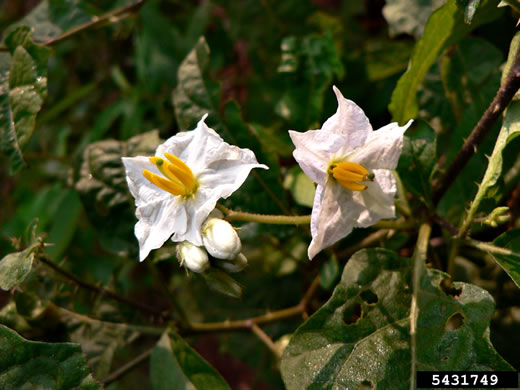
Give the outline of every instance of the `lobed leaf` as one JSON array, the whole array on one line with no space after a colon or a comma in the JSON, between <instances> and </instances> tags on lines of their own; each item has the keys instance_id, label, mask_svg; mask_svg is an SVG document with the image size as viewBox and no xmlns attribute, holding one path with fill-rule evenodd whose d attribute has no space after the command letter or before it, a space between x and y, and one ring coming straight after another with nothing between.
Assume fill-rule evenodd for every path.
<instances>
[{"instance_id":1,"label":"lobed leaf","mask_svg":"<svg viewBox=\"0 0 520 390\"><path fill-rule=\"evenodd\" d=\"M36 121L36 115L40 110L47 94L47 72L46 65L50 50L32 42L32 29L27 26L21 26L11 30L4 41L11 55L3 53L0 59L0 151L9 156L10 160L10 172L14 173L25 165L22 154L22 150L32 136Z\"/></svg>"},{"instance_id":2,"label":"lobed leaf","mask_svg":"<svg viewBox=\"0 0 520 390\"><path fill-rule=\"evenodd\" d=\"M412 271L413 265L410 259L402 258L393 252L381 249L369 249L358 252L352 256L344 269L342 278L328 302L297 329L283 355L281 365L282 377L288 389L320 388L361 388L365 386L377 389L408 389L411 370L410 335L410 312ZM447 282L449 275L433 269L427 269L422 278L418 297L419 315L417 326L417 370L512 370L508 363L503 360L494 349L489 340L489 323L494 311L494 301L490 294L475 285L455 282L451 288Z\"/></svg>"},{"instance_id":3,"label":"lobed leaf","mask_svg":"<svg viewBox=\"0 0 520 390\"><path fill-rule=\"evenodd\" d=\"M0 325L0 365L0 388L7 390L32 389L37 388L63 390L82 389L89 390L102 389L101 385L95 381L89 371L88 365L79 345L70 343L51 343L37 342L26 340L7 327Z\"/></svg>"},{"instance_id":4,"label":"lobed leaf","mask_svg":"<svg viewBox=\"0 0 520 390\"><path fill-rule=\"evenodd\" d=\"M210 365L178 335L171 331L164 333L152 353L150 360L150 376L153 390L185 389L194 390L230 390L229 386L216 370Z\"/></svg>"}]
</instances>

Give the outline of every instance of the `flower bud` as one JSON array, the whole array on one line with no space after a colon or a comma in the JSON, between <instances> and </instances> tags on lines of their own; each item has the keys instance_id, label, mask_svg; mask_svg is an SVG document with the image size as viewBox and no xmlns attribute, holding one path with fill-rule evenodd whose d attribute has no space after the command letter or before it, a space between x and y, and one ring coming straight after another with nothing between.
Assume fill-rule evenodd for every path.
<instances>
[{"instance_id":1,"label":"flower bud","mask_svg":"<svg viewBox=\"0 0 520 390\"><path fill-rule=\"evenodd\" d=\"M222 260L216 259L214 265L226 271L231 273L240 272L245 269L248 263L247 259L243 253L240 253L231 260Z\"/></svg>"},{"instance_id":2,"label":"flower bud","mask_svg":"<svg viewBox=\"0 0 520 390\"><path fill-rule=\"evenodd\" d=\"M181 265L183 265L190 270L194 272L201 273L208 269L210 265L207 252L202 248L194 245L187 241L183 241L177 245L176 250L177 257Z\"/></svg>"},{"instance_id":3,"label":"flower bud","mask_svg":"<svg viewBox=\"0 0 520 390\"><path fill-rule=\"evenodd\" d=\"M208 218L202 227L203 242L206 249L210 255L218 259L222 259L229 260L234 258L241 250L241 242L239 236L230 223L222 219L216 218Z\"/></svg>"}]
</instances>

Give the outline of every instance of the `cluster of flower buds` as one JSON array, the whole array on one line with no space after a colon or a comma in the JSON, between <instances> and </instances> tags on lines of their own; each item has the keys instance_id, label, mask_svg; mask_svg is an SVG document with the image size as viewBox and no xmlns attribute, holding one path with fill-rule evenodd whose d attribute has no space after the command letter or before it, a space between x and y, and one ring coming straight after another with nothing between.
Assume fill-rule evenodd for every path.
<instances>
[{"instance_id":1,"label":"cluster of flower buds","mask_svg":"<svg viewBox=\"0 0 520 390\"><path fill-rule=\"evenodd\" d=\"M216 209L207 219L202 226L203 247L199 247L185 241L177 245L177 257L181 265L194 272L201 273L205 271L212 265L228 272L241 272L247 265L247 259L241 251L242 247L241 241L236 231L230 223L221 218L224 216Z\"/></svg>"},{"instance_id":2,"label":"cluster of flower buds","mask_svg":"<svg viewBox=\"0 0 520 390\"><path fill-rule=\"evenodd\" d=\"M509 208L507 207L496 207L491 213L483 222L483 223L492 227L495 228L504 223L508 222L510 219Z\"/></svg>"}]
</instances>

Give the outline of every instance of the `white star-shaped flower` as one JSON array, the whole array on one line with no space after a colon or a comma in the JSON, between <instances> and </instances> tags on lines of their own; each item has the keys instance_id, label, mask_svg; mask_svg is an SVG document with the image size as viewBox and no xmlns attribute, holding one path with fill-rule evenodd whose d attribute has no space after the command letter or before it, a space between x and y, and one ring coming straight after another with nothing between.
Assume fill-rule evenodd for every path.
<instances>
[{"instance_id":1,"label":"white star-shaped flower","mask_svg":"<svg viewBox=\"0 0 520 390\"><path fill-rule=\"evenodd\" d=\"M392 123L376 131L373 130L362 109L353 102L344 98L337 88L333 86L338 102L337 112L324 123L321 129L304 132L288 131L296 148L293 154L298 163L307 176L317 183L317 187L312 211L311 222L312 241L308 249L308 255L311 259L324 248L328 247L349 234L354 227L368 227L381 219L395 217L394 199L396 191L396 183L391 170L396 168L403 144L403 134L412 121L401 127L396 123Z\"/></svg>"},{"instance_id":2,"label":"white star-shaped flower","mask_svg":"<svg viewBox=\"0 0 520 390\"><path fill-rule=\"evenodd\" d=\"M170 138L156 149L155 157L147 157L141 156L122 159L126 170L128 184L137 206L136 215L139 220L135 226L135 234L139 241L140 253L140 261L144 260L152 250L160 247L170 238L175 242L187 241L197 246L203 246L201 226L215 206L219 198L227 198L242 185L253 168L269 168L258 163L254 154L251 150L229 145L212 129L205 124L206 114L193 131L181 132Z\"/></svg>"}]
</instances>

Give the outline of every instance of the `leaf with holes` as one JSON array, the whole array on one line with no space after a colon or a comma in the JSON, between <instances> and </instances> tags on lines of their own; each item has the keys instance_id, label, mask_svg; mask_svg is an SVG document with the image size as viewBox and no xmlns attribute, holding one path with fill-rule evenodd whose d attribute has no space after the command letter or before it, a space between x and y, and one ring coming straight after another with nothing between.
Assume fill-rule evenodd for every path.
<instances>
[{"instance_id":1,"label":"leaf with holes","mask_svg":"<svg viewBox=\"0 0 520 390\"><path fill-rule=\"evenodd\" d=\"M172 332L165 332L154 349L150 359L150 376L153 390L181 389L198 390L230 390L229 386L216 370L210 365L178 335Z\"/></svg>"},{"instance_id":2,"label":"leaf with holes","mask_svg":"<svg viewBox=\"0 0 520 390\"><path fill-rule=\"evenodd\" d=\"M201 37L194 47L183 61L178 70L178 83L176 88L173 93L173 104L178 125L181 130L186 130L193 129L204 114L213 112L213 105L211 100L211 96L204 73L207 69L209 62L209 56L210 50L204 37Z\"/></svg>"},{"instance_id":3,"label":"leaf with holes","mask_svg":"<svg viewBox=\"0 0 520 390\"><path fill-rule=\"evenodd\" d=\"M7 327L0 325L0 372L0 388L7 390L28 389L59 389L63 390L74 389L85 389L91 390L102 389L101 385L95 381L89 371L88 365L79 345L70 343L53 343L35 342L26 340Z\"/></svg>"},{"instance_id":4,"label":"leaf with holes","mask_svg":"<svg viewBox=\"0 0 520 390\"><path fill-rule=\"evenodd\" d=\"M323 388L359 388L366 385L379 389L408 389L411 369L410 334L409 330L411 297L412 261L385 249L368 249L355 253L345 267L341 279L329 301L296 330L283 354L281 366L282 376L288 389ZM463 283L448 284L448 274L428 268L421 281L420 293L418 298L419 312L417 335L418 340L416 361L418 370L513 370L494 349L489 340L489 323L494 311L494 301L490 294L476 286Z\"/></svg>"},{"instance_id":5,"label":"leaf with holes","mask_svg":"<svg viewBox=\"0 0 520 390\"><path fill-rule=\"evenodd\" d=\"M464 24L462 11L458 10L454 0L448 0L448 2L433 13L426 25L424 35L417 43L412 56L408 70L402 76L393 92L389 108L394 120L402 124L416 117L418 112L417 92L429 69L437 59L444 49L457 42L473 29L498 17L501 13L495 8L499 0L484 0L481 5L471 25Z\"/></svg>"},{"instance_id":6,"label":"leaf with holes","mask_svg":"<svg viewBox=\"0 0 520 390\"><path fill-rule=\"evenodd\" d=\"M502 234L493 241L493 245L503 248L505 248L511 252L509 253L500 254L494 253L490 253L491 255L513 280L520 289L520 229L515 229Z\"/></svg>"},{"instance_id":7,"label":"leaf with holes","mask_svg":"<svg viewBox=\"0 0 520 390\"><path fill-rule=\"evenodd\" d=\"M22 150L32 136L36 121L36 115L40 110L47 94L47 59L51 50L36 44L32 41L32 31L30 27L21 26L14 29L7 35L5 42L10 54L2 53L0 57L0 151L9 156L10 160L10 171L14 173L25 165L22 154Z\"/></svg>"}]
</instances>

